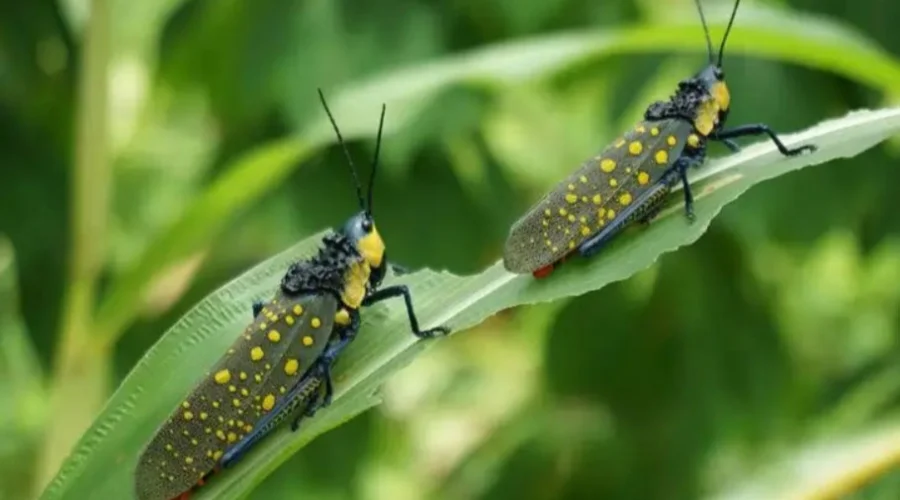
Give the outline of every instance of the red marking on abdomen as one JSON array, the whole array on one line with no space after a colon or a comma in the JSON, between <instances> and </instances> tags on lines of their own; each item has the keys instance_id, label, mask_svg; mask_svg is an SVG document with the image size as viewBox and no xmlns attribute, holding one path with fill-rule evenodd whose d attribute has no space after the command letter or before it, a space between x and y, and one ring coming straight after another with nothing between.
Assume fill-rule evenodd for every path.
<instances>
[{"instance_id":1,"label":"red marking on abdomen","mask_svg":"<svg viewBox=\"0 0 900 500\"><path fill-rule=\"evenodd\" d=\"M554 268L554 264L550 264L536 270L532 273L534 278L541 279L545 278L551 274Z\"/></svg>"},{"instance_id":2,"label":"red marking on abdomen","mask_svg":"<svg viewBox=\"0 0 900 500\"><path fill-rule=\"evenodd\" d=\"M171 499L172 500L190 500L193 492L199 488L205 485L208 478L220 471L220 466L216 465L214 469L199 479L197 483L189 490L183 493L178 496Z\"/></svg>"}]
</instances>

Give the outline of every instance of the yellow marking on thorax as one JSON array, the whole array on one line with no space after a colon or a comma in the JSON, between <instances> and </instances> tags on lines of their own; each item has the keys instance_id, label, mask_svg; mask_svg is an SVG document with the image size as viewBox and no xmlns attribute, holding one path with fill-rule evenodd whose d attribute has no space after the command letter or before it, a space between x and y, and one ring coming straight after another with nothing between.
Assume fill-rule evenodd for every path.
<instances>
[{"instance_id":1,"label":"yellow marking on thorax","mask_svg":"<svg viewBox=\"0 0 900 500\"><path fill-rule=\"evenodd\" d=\"M694 126L696 130L704 136L708 136L713 131L718 120L720 110L719 103L713 98L705 100L698 108L697 113L694 119Z\"/></svg>"},{"instance_id":2,"label":"yellow marking on thorax","mask_svg":"<svg viewBox=\"0 0 900 500\"><path fill-rule=\"evenodd\" d=\"M370 276L371 270L368 260L362 260L351 264L345 274L344 279L345 284L341 296L341 300L348 308L355 309L359 308L365 296L367 284Z\"/></svg>"},{"instance_id":3,"label":"yellow marking on thorax","mask_svg":"<svg viewBox=\"0 0 900 500\"><path fill-rule=\"evenodd\" d=\"M730 93L725 82L724 81L720 81L713 84L710 90L711 94L721 110L728 110L730 106Z\"/></svg>"},{"instance_id":4,"label":"yellow marking on thorax","mask_svg":"<svg viewBox=\"0 0 900 500\"><path fill-rule=\"evenodd\" d=\"M334 319L334 323L343 326L345 326L351 323L351 318L348 311L342 307L335 315Z\"/></svg>"},{"instance_id":5,"label":"yellow marking on thorax","mask_svg":"<svg viewBox=\"0 0 900 500\"><path fill-rule=\"evenodd\" d=\"M381 266L385 249L385 245L374 225L369 233L358 241L358 249L367 263L372 267L377 268Z\"/></svg>"}]
</instances>

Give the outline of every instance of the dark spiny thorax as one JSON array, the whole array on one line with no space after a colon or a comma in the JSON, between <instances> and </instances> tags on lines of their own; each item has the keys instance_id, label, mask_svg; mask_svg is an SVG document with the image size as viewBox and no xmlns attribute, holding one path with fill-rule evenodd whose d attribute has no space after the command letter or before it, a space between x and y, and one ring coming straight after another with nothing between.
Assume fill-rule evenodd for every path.
<instances>
[{"instance_id":1,"label":"dark spiny thorax","mask_svg":"<svg viewBox=\"0 0 900 500\"><path fill-rule=\"evenodd\" d=\"M650 105L645 112L644 116L646 120L657 120L677 118L692 121L695 117L697 110L703 101L709 97L708 92L700 79L693 78L679 82L678 88L668 101L657 101Z\"/></svg>"},{"instance_id":2,"label":"dark spiny thorax","mask_svg":"<svg viewBox=\"0 0 900 500\"><path fill-rule=\"evenodd\" d=\"M281 287L284 294L291 295L321 291L327 291L339 296L344 287L344 277L350 265L363 258L350 240L340 233L329 233L322 240L323 245L319 250L318 254L307 260L296 262L289 267L282 280Z\"/></svg>"}]
</instances>

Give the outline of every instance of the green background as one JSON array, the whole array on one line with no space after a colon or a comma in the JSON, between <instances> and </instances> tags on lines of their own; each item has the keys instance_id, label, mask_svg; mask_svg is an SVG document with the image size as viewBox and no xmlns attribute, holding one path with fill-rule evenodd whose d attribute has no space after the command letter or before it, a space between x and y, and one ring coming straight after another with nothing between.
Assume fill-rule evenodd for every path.
<instances>
[{"instance_id":1,"label":"green background","mask_svg":"<svg viewBox=\"0 0 900 500\"><path fill-rule=\"evenodd\" d=\"M35 498L111 393L151 345L193 304L247 268L325 227L340 224L357 206L340 150L315 147L324 141L315 87L334 97L337 119L351 137L374 134L381 95L388 101L388 135L375 200L376 217L391 258L409 266L472 274L497 261L509 224L557 180L635 121L648 101L665 96L704 63L702 30L690 1L605 2L517 0L433 2L413 1L72 0L24 2L0 6L0 409L0 498ZM813 454L804 464L831 488L855 491L853 498L898 498L900 477L890 471L900 445L825 472L832 460L851 456L852 437L892 425L900 398L900 243L896 210L900 187L895 144L888 143L850 160L838 160L763 183L726 208L697 243L668 255L631 279L573 299L507 311L430 349L383 387L384 404L313 441L263 482L250 498L557 498L772 498L746 488L783 482L769 473L783 460ZM900 18L900 4L884 0L747 2L740 11L725 65L734 104L730 124L763 121L786 133L860 107L882 107L900 97L900 38L890 20ZM717 40L728 2L705 2ZM779 498L819 498L813 490L781 490ZM351 144L364 169L372 141ZM307 136L311 154L289 139ZM848 486L853 472L865 477L864 485ZM367 106L351 106L359 95L371 96Z\"/></svg>"}]
</instances>

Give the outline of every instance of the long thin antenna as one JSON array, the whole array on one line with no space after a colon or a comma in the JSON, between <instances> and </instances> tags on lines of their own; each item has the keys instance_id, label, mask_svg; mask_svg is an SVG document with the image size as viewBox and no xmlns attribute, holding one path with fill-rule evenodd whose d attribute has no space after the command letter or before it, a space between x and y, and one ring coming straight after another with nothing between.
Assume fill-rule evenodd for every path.
<instances>
[{"instance_id":1,"label":"long thin antenna","mask_svg":"<svg viewBox=\"0 0 900 500\"><path fill-rule=\"evenodd\" d=\"M708 25L706 21L704 13L701 5L700 0L695 0L695 4L699 13L699 14L704 31L708 52L708 57L711 65L714 61L714 57L713 48L709 31Z\"/></svg>"},{"instance_id":2,"label":"long thin antenna","mask_svg":"<svg viewBox=\"0 0 900 500\"><path fill-rule=\"evenodd\" d=\"M382 137L383 124L387 105L383 104L382 107L378 130L376 142L376 145L368 187L367 200L369 213L372 214L373 192L374 183L378 162Z\"/></svg>"},{"instance_id":3,"label":"long thin antenna","mask_svg":"<svg viewBox=\"0 0 900 500\"><path fill-rule=\"evenodd\" d=\"M722 59L725 46L728 37L733 24L738 7L740 3L740 0L736 0L724 35L718 53L718 59L717 66L722 67Z\"/></svg>"},{"instance_id":4,"label":"long thin antenna","mask_svg":"<svg viewBox=\"0 0 900 500\"><path fill-rule=\"evenodd\" d=\"M348 161L355 184L356 185L357 195L361 210L365 210L364 201L362 195L362 190L356 170L349 151L345 143L334 118L327 104L323 93L321 89L317 89L322 104L326 112L333 127L335 133Z\"/></svg>"}]
</instances>

